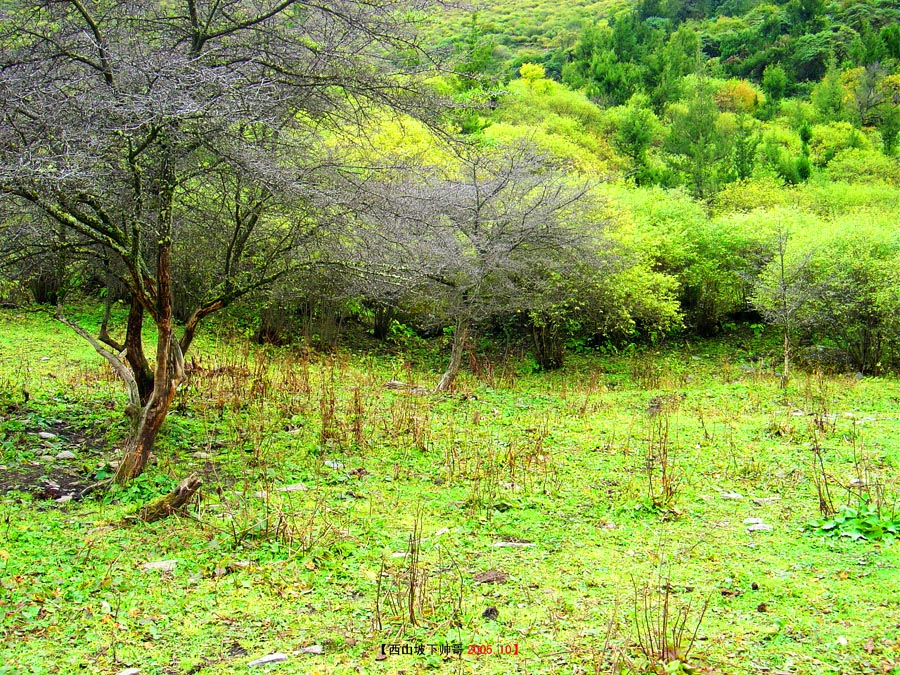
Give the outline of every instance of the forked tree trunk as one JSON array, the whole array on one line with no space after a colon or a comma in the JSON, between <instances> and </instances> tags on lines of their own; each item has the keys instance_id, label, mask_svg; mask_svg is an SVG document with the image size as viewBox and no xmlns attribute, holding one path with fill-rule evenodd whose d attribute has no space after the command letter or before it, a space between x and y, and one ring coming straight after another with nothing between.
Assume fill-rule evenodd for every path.
<instances>
[{"instance_id":1,"label":"forked tree trunk","mask_svg":"<svg viewBox=\"0 0 900 675\"><path fill-rule=\"evenodd\" d=\"M452 387L460 368L467 338L469 331L469 323L465 320L459 320L456 325L454 335L451 352L451 359L447 370L442 376L438 384L435 389L436 392L447 391Z\"/></svg>"},{"instance_id":2,"label":"forked tree trunk","mask_svg":"<svg viewBox=\"0 0 900 675\"><path fill-rule=\"evenodd\" d=\"M153 388L146 401L140 401L143 405L131 440L115 475L115 481L120 484L128 483L142 473L150 457L156 438L165 419L179 383L184 377L183 353L174 333L170 269L170 241L165 239L160 242L157 255L156 286L156 300L153 315L157 330L157 345L155 371L153 375ZM129 319L129 338L140 342L140 333L132 333L132 320L142 326L144 310L138 311L133 303ZM161 230L171 232L171 213L169 209L161 211ZM168 204L171 205L171 182L169 182Z\"/></svg>"},{"instance_id":3,"label":"forked tree trunk","mask_svg":"<svg viewBox=\"0 0 900 675\"><path fill-rule=\"evenodd\" d=\"M112 353L82 328L64 317L60 308L57 317L77 333L91 343L98 353L106 359L125 383L128 391L128 405L125 413L132 421L132 433L127 445L125 454L116 471L115 480L119 484L127 483L142 473L150 457L156 438L165 419L180 382L184 377L184 362L180 346L173 333L171 317L158 321L157 367L153 379L153 387L146 402L139 388L137 374L123 362L120 355Z\"/></svg>"},{"instance_id":4,"label":"forked tree trunk","mask_svg":"<svg viewBox=\"0 0 900 675\"><path fill-rule=\"evenodd\" d=\"M163 383L161 387L156 387L150 402L142 410L132 436L127 446L125 454L116 471L115 482L122 484L127 483L141 474L150 458L155 441L165 419L172 401L176 392L176 383L171 380ZM155 390L162 390L159 394Z\"/></svg>"}]
</instances>

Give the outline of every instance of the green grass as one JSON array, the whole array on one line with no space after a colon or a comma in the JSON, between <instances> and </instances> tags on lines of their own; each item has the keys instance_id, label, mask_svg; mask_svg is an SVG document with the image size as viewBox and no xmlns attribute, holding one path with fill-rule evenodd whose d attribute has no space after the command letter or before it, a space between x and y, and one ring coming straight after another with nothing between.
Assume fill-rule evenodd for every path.
<instances>
[{"instance_id":1,"label":"green grass","mask_svg":"<svg viewBox=\"0 0 900 675\"><path fill-rule=\"evenodd\" d=\"M390 378L432 385L440 373L389 354L306 355L297 350L252 348L209 331L200 336L193 355L199 367L177 397L148 475L130 490L64 505L13 492L0 497L0 673L114 673L133 665L145 674L246 672L249 661L275 651L290 655L286 662L253 670L292 673L462 672L467 673L610 673L616 653L642 664L635 631L634 586L656 588L667 579L673 604L693 603L689 631L707 597L709 604L690 658L709 672L900 673L898 545L888 540L856 542L803 529L819 515L813 446L819 444L834 506L859 503L846 487L865 470L866 487L853 492L880 492L889 511L898 496L899 383L895 380L799 375L782 391L775 376L741 358L748 350L724 343L697 343L664 352L605 357L574 357L562 373L522 375L513 364L479 362L479 373L464 373L454 394L415 396L382 387ZM38 429L63 429L53 448L65 448L70 428L87 438L75 448L77 470L90 474L102 468L122 439L123 393L97 356L66 328L37 313L0 313L0 405L0 466L51 468ZM202 500L185 515L151 525L121 524L123 515L193 470L206 480ZM676 486L674 499L655 508L647 477L647 447L665 421ZM376 662L380 644L519 645L517 655L400 655ZM402 592L409 569L409 538L414 526L422 530L416 572L429 578L411 626ZM507 573L506 583L478 583L474 575L491 570ZM174 571L143 570L145 562L177 559ZM773 530L747 533L746 518L759 518ZM496 543L524 540L534 546L496 547ZM489 606L498 609L497 621L481 616ZM97 318L88 310L78 319L91 326ZM293 653L320 644L323 654ZM302 481L307 491L277 490Z\"/></svg>"}]
</instances>

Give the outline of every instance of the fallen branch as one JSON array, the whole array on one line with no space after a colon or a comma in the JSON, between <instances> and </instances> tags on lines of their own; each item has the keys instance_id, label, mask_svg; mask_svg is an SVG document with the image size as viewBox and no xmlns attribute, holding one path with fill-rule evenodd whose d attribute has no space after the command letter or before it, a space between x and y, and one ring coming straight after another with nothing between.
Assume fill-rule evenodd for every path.
<instances>
[{"instance_id":1,"label":"fallen branch","mask_svg":"<svg viewBox=\"0 0 900 675\"><path fill-rule=\"evenodd\" d=\"M76 500L81 500L89 494L100 488L106 488L112 483L112 479L106 479L90 484L83 488L76 494L72 498Z\"/></svg>"},{"instance_id":2,"label":"fallen branch","mask_svg":"<svg viewBox=\"0 0 900 675\"><path fill-rule=\"evenodd\" d=\"M192 474L183 480L168 494L155 500L138 511L136 519L149 523L166 518L190 501L202 484L202 480L196 474Z\"/></svg>"}]
</instances>

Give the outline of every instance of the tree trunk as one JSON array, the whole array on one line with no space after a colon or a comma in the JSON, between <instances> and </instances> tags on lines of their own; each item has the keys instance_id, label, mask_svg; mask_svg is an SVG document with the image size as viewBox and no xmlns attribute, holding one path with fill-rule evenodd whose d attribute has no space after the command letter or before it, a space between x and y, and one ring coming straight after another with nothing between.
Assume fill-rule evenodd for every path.
<instances>
[{"instance_id":1,"label":"tree trunk","mask_svg":"<svg viewBox=\"0 0 900 675\"><path fill-rule=\"evenodd\" d=\"M163 390L161 395L153 395L149 403L142 410L132 437L127 447L126 452L117 469L115 479L117 483L124 484L134 479L142 473L150 457L158 433L164 421L176 391L176 384L173 380L157 388Z\"/></svg>"},{"instance_id":2,"label":"tree trunk","mask_svg":"<svg viewBox=\"0 0 900 675\"><path fill-rule=\"evenodd\" d=\"M149 401L154 389L154 374L144 353L142 335L144 312L144 308L137 297L133 294L127 324L125 341L126 359L134 375L140 395L142 405L146 406Z\"/></svg>"},{"instance_id":3,"label":"tree trunk","mask_svg":"<svg viewBox=\"0 0 900 675\"><path fill-rule=\"evenodd\" d=\"M109 323L111 317L112 307L115 300L113 286L114 281L111 274L107 272L106 294L104 300L104 314L98 335L98 339L103 343L109 346L117 352L121 352L125 351L125 345L118 342L112 338L108 331Z\"/></svg>"},{"instance_id":4,"label":"tree trunk","mask_svg":"<svg viewBox=\"0 0 900 675\"><path fill-rule=\"evenodd\" d=\"M133 437L116 472L115 481L120 484L127 483L142 473L149 459L157 435L164 421L179 384L184 377L184 367L183 354L179 343L174 334L170 255L171 241L168 236L171 232L171 209L173 182L171 165L165 161L163 174L166 179L163 198L168 206L161 208L159 229L162 235L157 251L155 306L136 308L133 299L132 311L129 316L129 332L125 339L139 344L141 336L139 330L142 325L144 308L152 313L157 329L157 344L155 370L153 374L153 388L140 414ZM142 348L135 356L143 356ZM127 347L131 356L131 344Z\"/></svg>"},{"instance_id":5,"label":"tree trunk","mask_svg":"<svg viewBox=\"0 0 900 675\"><path fill-rule=\"evenodd\" d=\"M781 388L787 387L789 375L790 361L790 340L788 327L786 325L784 329L783 360L783 372L781 378Z\"/></svg>"},{"instance_id":6,"label":"tree trunk","mask_svg":"<svg viewBox=\"0 0 900 675\"><path fill-rule=\"evenodd\" d=\"M394 315L394 308L388 305L380 303L376 303L373 308L373 334L376 339L383 341L387 338L392 320Z\"/></svg>"},{"instance_id":7,"label":"tree trunk","mask_svg":"<svg viewBox=\"0 0 900 675\"><path fill-rule=\"evenodd\" d=\"M536 359L542 370L552 370L561 368L564 360L564 345L558 330L548 322L537 325L532 323L532 336Z\"/></svg>"},{"instance_id":8,"label":"tree trunk","mask_svg":"<svg viewBox=\"0 0 900 675\"><path fill-rule=\"evenodd\" d=\"M468 321L460 320L456 323L451 353L451 359L447 370L442 376L438 384L435 389L436 392L447 391L452 387L458 374L461 364L469 329Z\"/></svg>"}]
</instances>

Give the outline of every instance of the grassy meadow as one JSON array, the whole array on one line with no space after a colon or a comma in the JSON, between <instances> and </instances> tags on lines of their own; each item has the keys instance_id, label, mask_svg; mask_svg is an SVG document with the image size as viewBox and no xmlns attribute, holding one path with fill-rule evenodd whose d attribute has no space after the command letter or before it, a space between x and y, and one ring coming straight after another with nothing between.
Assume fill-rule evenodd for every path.
<instances>
[{"instance_id":1,"label":"grassy meadow","mask_svg":"<svg viewBox=\"0 0 900 675\"><path fill-rule=\"evenodd\" d=\"M7 493L0 495L0 673L116 673L135 667L142 673L593 673L668 672L804 674L900 672L900 550L889 532L900 487L900 384L897 380L797 372L784 389L777 376L777 337L766 332L606 356L572 356L562 372L533 374L524 359L473 357L451 394L430 393L443 363L436 344L317 354L296 348L252 347L232 330L214 325L197 338L189 380L181 387L148 472L127 488L69 500L49 483L88 485L107 477L125 432L123 388L85 342L40 311L2 310L0 321L0 481ZM131 521L128 514L194 471L204 479L203 495L187 512L149 525ZM878 537L840 507L867 502L881 511L867 518L885 526ZM806 530L822 507L845 520ZM100 314L89 308L72 315L93 330ZM248 668L252 661L277 652L287 660ZM662 671L660 653L686 662Z\"/></svg>"}]
</instances>

